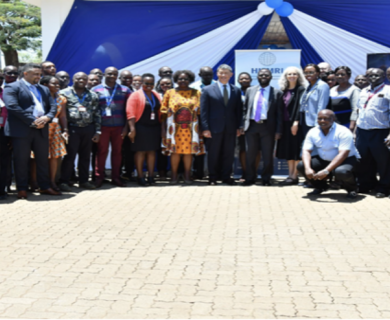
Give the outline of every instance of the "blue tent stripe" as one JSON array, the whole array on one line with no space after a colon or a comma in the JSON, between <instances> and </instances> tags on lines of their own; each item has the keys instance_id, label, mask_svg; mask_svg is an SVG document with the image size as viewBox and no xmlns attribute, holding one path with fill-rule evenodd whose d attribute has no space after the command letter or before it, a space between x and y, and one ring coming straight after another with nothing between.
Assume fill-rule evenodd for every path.
<instances>
[{"instance_id":1,"label":"blue tent stripe","mask_svg":"<svg viewBox=\"0 0 390 320\"><path fill-rule=\"evenodd\" d=\"M272 17L272 13L271 15L264 16L258 21L252 29L248 31L246 35L235 45L233 49L228 52L213 68L215 73L219 65L224 64L230 65L234 71L235 65L235 50L246 49L250 50L251 49L257 49L262 39ZM231 81L233 84L234 80L232 76Z\"/></svg>"},{"instance_id":2,"label":"blue tent stripe","mask_svg":"<svg viewBox=\"0 0 390 320\"><path fill-rule=\"evenodd\" d=\"M177 46L218 28L256 10L258 5L258 1L88 1L76 0L51 49L47 59L56 63L59 70L66 70L72 75L79 71L89 72L92 68L99 68L104 69L109 66L114 66L122 68L139 62Z\"/></svg>"},{"instance_id":3,"label":"blue tent stripe","mask_svg":"<svg viewBox=\"0 0 390 320\"><path fill-rule=\"evenodd\" d=\"M306 39L301 33L288 18L281 17L281 21L288 36L292 46L295 49L301 49L301 66L303 67L310 63L315 63L317 64L324 61L314 48L310 44Z\"/></svg>"},{"instance_id":4,"label":"blue tent stripe","mask_svg":"<svg viewBox=\"0 0 390 320\"><path fill-rule=\"evenodd\" d=\"M390 47L390 25L389 21L390 1L388 0L302 0L290 0L295 9L299 10L313 17L342 29L377 43Z\"/></svg>"}]
</instances>

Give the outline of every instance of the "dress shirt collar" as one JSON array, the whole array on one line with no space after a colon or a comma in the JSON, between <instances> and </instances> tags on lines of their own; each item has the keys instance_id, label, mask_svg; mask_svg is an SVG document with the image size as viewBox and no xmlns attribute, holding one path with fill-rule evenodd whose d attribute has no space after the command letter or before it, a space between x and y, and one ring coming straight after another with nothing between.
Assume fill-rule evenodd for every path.
<instances>
[{"instance_id":1,"label":"dress shirt collar","mask_svg":"<svg viewBox=\"0 0 390 320\"><path fill-rule=\"evenodd\" d=\"M378 89L383 85L385 84L383 83L381 83L381 84L373 88L375 89L372 89L370 84L369 88L368 86L368 91L374 92L374 91Z\"/></svg>"},{"instance_id":2,"label":"dress shirt collar","mask_svg":"<svg viewBox=\"0 0 390 320\"><path fill-rule=\"evenodd\" d=\"M263 88L264 87L259 86L259 91L262 89L264 89L264 93L268 92L267 93L270 91L271 86L269 84L268 86Z\"/></svg>"},{"instance_id":3,"label":"dress shirt collar","mask_svg":"<svg viewBox=\"0 0 390 320\"><path fill-rule=\"evenodd\" d=\"M219 85L222 90L224 88L224 84L220 83L222 82L217 81L217 82ZM226 85L227 88L230 88L229 83L229 81Z\"/></svg>"},{"instance_id":4,"label":"dress shirt collar","mask_svg":"<svg viewBox=\"0 0 390 320\"><path fill-rule=\"evenodd\" d=\"M36 87L38 86L36 85L34 85L28 82L23 78L21 80L29 87L33 86Z\"/></svg>"},{"instance_id":5,"label":"dress shirt collar","mask_svg":"<svg viewBox=\"0 0 390 320\"><path fill-rule=\"evenodd\" d=\"M317 125L317 126L320 131L324 136L328 136L334 129L335 131L336 126L336 122L334 122L330 128L327 135L324 134L324 133L318 124Z\"/></svg>"},{"instance_id":6,"label":"dress shirt collar","mask_svg":"<svg viewBox=\"0 0 390 320\"><path fill-rule=\"evenodd\" d=\"M118 84L119 83L114 83L116 84L112 87L108 86L105 82L103 85L104 89L105 88L113 90Z\"/></svg>"}]
</instances>

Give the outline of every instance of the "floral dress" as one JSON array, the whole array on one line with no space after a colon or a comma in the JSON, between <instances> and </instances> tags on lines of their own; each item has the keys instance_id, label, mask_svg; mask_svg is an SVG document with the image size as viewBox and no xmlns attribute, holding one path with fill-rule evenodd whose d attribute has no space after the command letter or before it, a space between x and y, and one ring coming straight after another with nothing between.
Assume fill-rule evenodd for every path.
<instances>
[{"instance_id":1,"label":"floral dress","mask_svg":"<svg viewBox=\"0 0 390 320\"><path fill-rule=\"evenodd\" d=\"M171 155L172 153L181 154L193 154L197 155L204 154L204 147L203 140L199 136L199 129L198 116L200 113L200 91L193 89L187 90L169 89L164 95L160 111L163 114L167 114L167 132L162 141L162 153L166 155Z\"/></svg>"}]
</instances>

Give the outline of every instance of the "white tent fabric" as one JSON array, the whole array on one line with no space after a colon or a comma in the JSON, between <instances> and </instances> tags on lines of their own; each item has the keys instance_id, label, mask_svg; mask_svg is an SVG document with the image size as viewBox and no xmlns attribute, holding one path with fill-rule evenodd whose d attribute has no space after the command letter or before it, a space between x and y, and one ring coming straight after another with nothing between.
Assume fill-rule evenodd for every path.
<instances>
[{"instance_id":1,"label":"white tent fabric","mask_svg":"<svg viewBox=\"0 0 390 320\"><path fill-rule=\"evenodd\" d=\"M263 15L257 10L238 19L196 38L152 57L124 68L121 70L130 70L134 74L141 74L154 69L156 78L158 75L157 70L162 66L166 65L175 70L187 69L193 71L196 75L200 66L213 66L219 62L244 36L262 17Z\"/></svg>"},{"instance_id":2,"label":"white tent fabric","mask_svg":"<svg viewBox=\"0 0 390 320\"><path fill-rule=\"evenodd\" d=\"M331 65L333 69L339 66L345 65L350 67L352 71L352 75L351 80L360 74L365 74L367 57L367 53L386 53L390 52L390 48L366 39L312 17L298 10L294 10L293 14L289 18L291 21L323 59Z\"/></svg>"}]
</instances>

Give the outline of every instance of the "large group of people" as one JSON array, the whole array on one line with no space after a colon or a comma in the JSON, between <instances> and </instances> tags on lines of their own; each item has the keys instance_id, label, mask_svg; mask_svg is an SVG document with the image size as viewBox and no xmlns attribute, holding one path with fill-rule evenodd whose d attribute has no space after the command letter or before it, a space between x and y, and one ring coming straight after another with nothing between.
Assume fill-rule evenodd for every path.
<instances>
[{"instance_id":1,"label":"large group of people","mask_svg":"<svg viewBox=\"0 0 390 320\"><path fill-rule=\"evenodd\" d=\"M357 193L374 193L378 199L390 195L390 86L385 84L386 74L390 81L390 70L371 68L351 82L352 70L347 66L339 66L333 71L329 63L309 64L302 69L294 67L285 69L279 81L279 89L271 86L272 74L269 69L258 70L257 84L253 86L251 74L243 72L237 78L240 87L231 84L234 70L227 64L218 66L215 76L213 68L206 66L199 69L200 80L195 82L196 75L190 70L173 71L168 66L158 69L159 80L151 73L134 75L128 70L119 71L114 67L108 67L103 71L95 67L89 74L78 72L71 77L65 70L57 72L55 64L49 61L39 64L28 63L20 73L16 66L6 66L0 76L0 107L0 200L6 199L14 175L18 199L27 199L29 190L55 196L71 191L76 182L81 189L99 189L106 181L106 160L111 149L111 184L123 188L127 181L133 181L144 187L156 185L155 171L163 181L171 171L170 184L177 185L182 177L185 185L191 185L195 179L204 179L207 166L209 185L225 184L234 186L239 182L232 177L236 145L242 167L241 186L256 185L259 163L262 158L261 185L273 186L274 156L288 163L288 175L278 186L299 185L313 189L308 196L319 195L330 188L347 190L347 198L356 198ZM305 177L299 184L299 176Z\"/></svg>"}]
</instances>

